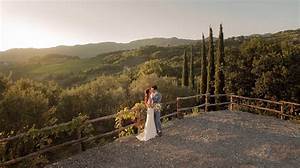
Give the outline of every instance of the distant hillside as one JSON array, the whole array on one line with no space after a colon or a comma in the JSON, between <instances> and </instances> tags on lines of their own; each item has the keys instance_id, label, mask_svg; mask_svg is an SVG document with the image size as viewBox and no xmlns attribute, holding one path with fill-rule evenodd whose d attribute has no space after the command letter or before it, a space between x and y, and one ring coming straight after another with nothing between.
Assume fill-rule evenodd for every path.
<instances>
[{"instance_id":1,"label":"distant hillside","mask_svg":"<svg viewBox=\"0 0 300 168\"><path fill-rule=\"evenodd\" d=\"M89 44L70 46L60 46L49 48L40 48L42 49L29 48L11 49L0 53L0 61L15 62L26 62L31 58L37 56L43 56L51 54L57 54L64 55L77 56L81 58L87 58L94 57L99 54L123 50L135 49L144 46L152 45L164 47L169 46L175 46L191 44L196 43L196 40L180 39L174 37L172 38L155 38L138 40L127 43L104 42L100 43Z\"/></svg>"},{"instance_id":2,"label":"distant hillside","mask_svg":"<svg viewBox=\"0 0 300 168\"><path fill-rule=\"evenodd\" d=\"M72 60L76 60L81 59L77 56L70 56L58 54L47 54L49 55L42 56L38 56L30 58L27 63L30 64L40 64L44 65L51 64L59 64Z\"/></svg>"},{"instance_id":3,"label":"distant hillside","mask_svg":"<svg viewBox=\"0 0 300 168\"><path fill-rule=\"evenodd\" d=\"M144 46L136 49L125 49L116 51L97 54L90 58L80 59L77 54L70 55L64 54L48 54L44 56L28 57L24 63L17 62L11 62L11 63L0 60L0 74L11 74L12 78L15 79L24 78L24 77L42 81L53 80L58 82L63 86L71 86L75 84L86 82L93 79L98 76L105 75L113 75L122 73L130 68L134 74L141 68L145 68L150 65L149 61L154 60L159 61L163 66L162 73L169 76L175 76L180 77L181 72L182 54L188 45L171 46L170 43L168 44L166 39L154 38L155 39L143 40L138 40L125 45L139 46L138 45ZM240 48L244 43L250 45L248 42L256 38L276 44L287 46L299 46L300 42L300 29L277 32L273 34L257 35L232 37L225 40L226 55L231 55L231 58L237 58L240 54ZM200 73L200 46L201 42L196 44L194 50L196 54L195 59L195 72ZM69 53L75 53L74 49L79 49L75 46L70 47ZM79 47L83 48L88 46L92 46L97 44L80 45ZM179 44L180 39L172 38ZM46 49L26 49L29 50L48 50ZM150 45L152 42L161 46ZM197 42L192 40L190 42L192 43ZM19 49L11 50L12 51L16 51ZM110 43L114 45L118 43Z\"/></svg>"}]
</instances>

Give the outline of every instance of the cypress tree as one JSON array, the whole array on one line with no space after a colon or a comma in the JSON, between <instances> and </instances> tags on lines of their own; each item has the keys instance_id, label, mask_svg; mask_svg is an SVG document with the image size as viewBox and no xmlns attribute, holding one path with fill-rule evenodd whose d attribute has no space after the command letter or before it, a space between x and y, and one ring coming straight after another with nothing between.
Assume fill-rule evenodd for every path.
<instances>
[{"instance_id":1,"label":"cypress tree","mask_svg":"<svg viewBox=\"0 0 300 168\"><path fill-rule=\"evenodd\" d=\"M191 51L190 60L189 75L189 88L191 89L195 89L194 73L194 49L192 45L191 47Z\"/></svg>"},{"instance_id":2,"label":"cypress tree","mask_svg":"<svg viewBox=\"0 0 300 168\"><path fill-rule=\"evenodd\" d=\"M218 94L224 94L224 88L225 84L224 77L224 69L223 71L224 65L224 59L225 55L224 50L223 31L222 24L220 24L219 36L218 43L217 55L216 59L216 63L215 82L215 92L213 92L217 95ZM224 99L220 99L219 97L216 97L216 103L221 101Z\"/></svg>"},{"instance_id":3,"label":"cypress tree","mask_svg":"<svg viewBox=\"0 0 300 168\"><path fill-rule=\"evenodd\" d=\"M204 94L206 93L207 85L207 59L206 52L205 39L203 33L202 36L202 45L201 62L201 69L200 86L200 94Z\"/></svg>"},{"instance_id":4,"label":"cypress tree","mask_svg":"<svg viewBox=\"0 0 300 168\"><path fill-rule=\"evenodd\" d=\"M183 63L182 78L182 86L188 86L189 82L188 75L188 71L187 67L188 69L188 64L187 59L186 50L184 50L183 59Z\"/></svg>"},{"instance_id":5,"label":"cypress tree","mask_svg":"<svg viewBox=\"0 0 300 168\"><path fill-rule=\"evenodd\" d=\"M208 56L207 77L207 88L206 92L213 96L214 93L214 77L215 73L214 56L214 51L213 38L213 34L211 26L209 29L209 43L208 52ZM214 104L213 98L210 98L209 102L212 104ZM212 107L208 108L211 110L214 110L214 108Z\"/></svg>"},{"instance_id":6,"label":"cypress tree","mask_svg":"<svg viewBox=\"0 0 300 168\"><path fill-rule=\"evenodd\" d=\"M213 38L213 34L211 26L209 29L209 39L208 54L208 58L207 75L207 88L206 92L211 94L212 96L214 93L214 77L215 73L214 56L214 51Z\"/></svg>"}]
</instances>

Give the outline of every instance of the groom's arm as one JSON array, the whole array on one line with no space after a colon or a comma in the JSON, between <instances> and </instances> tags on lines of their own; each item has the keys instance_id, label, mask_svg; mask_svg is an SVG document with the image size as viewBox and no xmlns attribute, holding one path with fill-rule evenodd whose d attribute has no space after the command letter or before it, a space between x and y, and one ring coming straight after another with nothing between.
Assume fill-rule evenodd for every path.
<instances>
[{"instance_id":1,"label":"groom's arm","mask_svg":"<svg viewBox=\"0 0 300 168\"><path fill-rule=\"evenodd\" d=\"M159 93L158 92L157 97L158 101L156 102L161 103L162 97L163 96Z\"/></svg>"},{"instance_id":2,"label":"groom's arm","mask_svg":"<svg viewBox=\"0 0 300 168\"><path fill-rule=\"evenodd\" d=\"M153 101L154 103L158 103L159 98L158 100L158 94L155 94L153 97Z\"/></svg>"}]
</instances>

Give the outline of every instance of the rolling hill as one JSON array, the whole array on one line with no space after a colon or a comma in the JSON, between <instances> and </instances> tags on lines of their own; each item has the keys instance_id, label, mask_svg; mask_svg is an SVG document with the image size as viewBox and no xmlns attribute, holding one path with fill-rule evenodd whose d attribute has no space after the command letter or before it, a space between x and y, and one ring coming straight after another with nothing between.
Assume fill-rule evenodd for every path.
<instances>
[{"instance_id":1,"label":"rolling hill","mask_svg":"<svg viewBox=\"0 0 300 168\"><path fill-rule=\"evenodd\" d=\"M162 63L167 65L172 71L165 73L172 76L180 76L180 73L182 57L183 52L187 45L191 43L195 44L197 42L193 40L185 40L174 38L170 39L156 38L152 39L147 39L134 41L126 44L110 43L99 43L98 46L110 46L115 45L119 46L114 49L119 51L105 52L113 49L105 50L96 49L97 44L92 44L73 46L69 47L65 46L65 50L58 50L59 47L45 49L14 49L4 52L9 57L18 59L21 55L16 54L8 55L18 51L20 54L24 52L27 61L10 62L6 62L0 59L0 72L7 75L11 73L13 79L25 78L29 78L37 80L52 80L56 81L64 86L70 86L76 83L75 81L85 82L101 75L110 75L119 74L128 68L134 70L145 64L148 61L157 59ZM291 30L283 31L272 34L257 35L233 37L225 39L225 45L227 49L234 48L239 48L244 42L248 41L252 38L261 38L265 40L277 41L278 43L299 46L300 42L300 29L296 30ZM200 69L200 47L196 47L195 68ZM90 50L89 54L93 52L94 56L80 58L78 53L84 52L84 50ZM59 51L70 54L47 54L44 56L38 56L28 55L30 53L36 53L36 55L50 53L50 51L57 52ZM128 48L133 48L135 47L139 47L135 49L125 49ZM152 45L150 44L157 44L158 46ZM127 47L122 48L122 45Z\"/></svg>"},{"instance_id":2,"label":"rolling hill","mask_svg":"<svg viewBox=\"0 0 300 168\"><path fill-rule=\"evenodd\" d=\"M135 49L144 46L152 45L164 47L171 46L177 46L182 45L193 44L197 42L196 40L183 39L179 39L175 37L171 38L155 38L138 40L127 43L104 42L100 43L94 43L81 45L69 46L60 46L48 48L42 48L38 49L34 48L21 48L11 49L6 51L0 52L0 61L5 62L3 61L10 62L26 62L31 58L37 56L43 56L51 54L57 54L64 55L77 56L81 58L89 58L94 57L99 54L112 52L122 50L126 50Z\"/></svg>"}]
</instances>

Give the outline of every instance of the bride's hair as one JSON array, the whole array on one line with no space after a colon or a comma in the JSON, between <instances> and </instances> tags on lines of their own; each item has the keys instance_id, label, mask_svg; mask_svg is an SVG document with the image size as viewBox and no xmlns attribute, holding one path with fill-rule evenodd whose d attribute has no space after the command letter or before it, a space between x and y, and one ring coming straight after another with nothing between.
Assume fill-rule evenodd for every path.
<instances>
[{"instance_id":1,"label":"bride's hair","mask_svg":"<svg viewBox=\"0 0 300 168\"><path fill-rule=\"evenodd\" d=\"M144 102L146 105L150 96L150 89L148 89L150 88L146 89L144 93L145 93L144 98Z\"/></svg>"}]
</instances>

